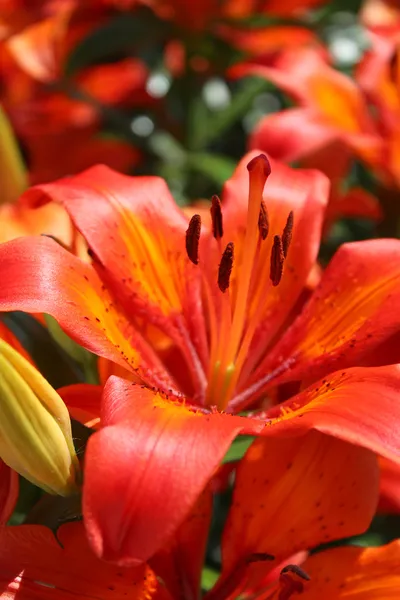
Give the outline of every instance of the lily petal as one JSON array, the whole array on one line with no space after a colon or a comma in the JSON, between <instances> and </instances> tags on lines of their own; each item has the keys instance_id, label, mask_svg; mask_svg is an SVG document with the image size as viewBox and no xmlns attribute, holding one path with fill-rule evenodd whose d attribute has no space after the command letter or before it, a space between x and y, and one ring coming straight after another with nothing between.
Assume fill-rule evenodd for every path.
<instances>
[{"instance_id":1,"label":"lily petal","mask_svg":"<svg viewBox=\"0 0 400 600\"><path fill-rule=\"evenodd\" d=\"M399 594L400 584L399 564L400 560L400 541L396 540L388 545L374 548L346 547L338 548L319 553L306 560L302 567L310 577L310 582L305 582L301 600L339 600L350 597L359 600L396 600Z\"/></svg>"},{"instance_id":2,"label":"lily petal","mask_svg":"<svg viewBox=\"0 0 400 600\"><path fill-rule=\"evenodd\" d=\"M116 600L128 597L139 600L146 600L158 589L156 579L152 571L145 565L135 569L123 570L99 560L91 552L86 539L82 523L68 523L59 529L56 538L50 529L36 525L24 525L0 529L0 561L2 566L0 577L0 598L27 600L38 598L49 600L65 600L72 597L87 598L112 598Z\"/></svg>"},{"instance_id":3,"label":"lily petal","mask_svg":"<svg viewBox=\"0 0 400 600\"><path fill-rule=\"evenodd\" d=\"M369 451L314 431L300 438L289 438L259 439L254 442L237 468L236 481L232 506L225 529L222 547L223 573L228 574L254 553L266 553L274 555L278 563L301 550L308 550L322 543L361 533L366 530L374 514L378 498L379 482L379 472L376 457ZM254 565L253 570L261 566Z\"/></svg>"},{"instance_id":4,"label":"lily petal","mask_svg":"<svg viewBox=\"0 0 400 600\"><path fill-rule=\"evenodd\" d=\"M19 310L36 313L47 313L54 317L65 331L76 341L89 350L105 357L130 370L135 370L146 362L145 355L148 351L156 361L154 354L146 345L141 354L141 344L137 334L98 276L94 268L66 251L51 239L28 237L11 241L0 246L0 271L3 284L0 291L0 310L5 311ZM160 370L160 376L164 383L159 385L169 385L165 370Z\"/></svg>"},{"instance_id":5,"label":"lily petal","mask_svg":"<svg viewBox=\"0 0 400 600\"><path fill-rule=\"evenodd\" d=\"M58 393L66 405L72 418L89 427L97 428L100 421L100 407L103 388L101 385L80 384L73 384L75 385L66 386L57 390Z\"/></svg>"},{"instance_id":6,"label":"lily petal","mask_svg":"<svg viewBox=\"0 0 400 600\"><path fill-rule=\"evenodd\" d=\"M209 485L201 495L185 521L179 528L168 545L159 552L150 562L151 566L164 583L173 598L182 598L190 594L195 599L200 588L200 582L208 536L210 528L212 512L212 493Z\"/></svg>"},{"instance_id":7,"label":"lily petal","mask_svg":"<svg viewBox=\"0 0 400 600\"><path fill-rule=\"evenodd\" d=\"M18 64L30 75L40 81L47 82L54 80L60 73L60 61L65 33L74 6L74 2L62 4L57 12L48 18L34 23L27 27L20 33L14 35L5 43Z\"/></svg>"},{"instance_id":8,"label":"lily petal","mask_svg":"<svg viewBox=\"0 0 400 600\"><path fill-rule=\"evenodd\" d=\"M324 273L319 285L302 313L288 330L255 374L256 378L284 363L289 365L279 381L286 381L305 378L309 381L333 370L358 364L374 349L385 342L400 330L400 321L396 307L400 299L400 244L399 240L381 239L343 245L337 252Z\"/></svg>"},{"instance_id":9,"label":"lily petal","mask_svg":"<svg viewBox=\"0 0 400 600\"><path fill-rule=\"evenodd\" d=\"M267 414L269 420L263 434L268 435L299 435L314 429L368 449L400 465L400 432L393 425L399 411L400 365L392 365L383 367L353 368L331 374L281 405L269 410Z\"/></svg>"},{"instance_id":10,"label":"lily petal","mask_svg":"<svg viewBox=\"0 0 400 600\"><path fill-rule=\"evenodd\" d=\"M92 168L74 177L30 189L24 197L37 204L50 199L62 203L85 238L92 250L123 298L129 298L143 309L143 299L166 315L181 308L180 290L176 288L177 273L173 272L175 262L179 263L179 253L186 257L184 252L185 234L188 222L172 198L164 181L156 177L127 177L101 165ZM175 250L175 254L171 262L171 255ZM96 210L91 209L95 204Z\"/></svg>"},{"instance_id":11,"label":"lily petal","mask_svg":"<svg viewBox=\"0 0 400 600\"><path fill-rule=\"evenodd\" d=\"M183 352L190 353L186 339L182 340L182 327L177 322L182 314L190 314L189 322L193 322L193 313L201 306L199 294L200 274L187 258L185 247L185 234L188 224L188 219L176 204L163 180L156 177L130 177L119 174L104 166L97 166L77 176L31 189L25 195L25 200L38 204L50 198L63 204L90 247L101 267L101 275L127 312L133 315L138 328L142 328L143 336L149 336L148 323L161 329L180 346Z\"/></svg>"},{"instance_id":12,"label":"lily petal","mask_svg":"<svg viewBox=\"0 0 400 600\"><path fill-rule=\"evenodd\" d=\"M319 150L338 138L336 130L326 125L315 111L309 108L292 108L267 116L260 120L250 137L249 144L251 148L260 148L276 159L289 162L301 159Z\"/></svg>"},{"instance_id":13,"label":"lily petal","mask_svg":"<svg viewBox=\"0 0 400 600\"><path fill-rule=\"evenodd\" d=\"M116 377L111 377L106 384L103 397L101 423L104 428L90 437L87 447L83 507L86 526L91 546L99 557L123 565L132 565L146 561L165 545L188 515L235 437L240 433L258 433L265 425L260 421L218 413L204 413L188 405L176 403L149 390Z\"/></svg>"},{"instance_id":14,"label":"lily petal","mask_svg":"<svg viewBox=\"0 0 400 600\"><path fill-rule=\"evenodd\" d=\"M2 339L6 342L28 361L33 365L33 361L27 352L13 332L0 320L0 339Z\"/></svg>"}]
</instances>

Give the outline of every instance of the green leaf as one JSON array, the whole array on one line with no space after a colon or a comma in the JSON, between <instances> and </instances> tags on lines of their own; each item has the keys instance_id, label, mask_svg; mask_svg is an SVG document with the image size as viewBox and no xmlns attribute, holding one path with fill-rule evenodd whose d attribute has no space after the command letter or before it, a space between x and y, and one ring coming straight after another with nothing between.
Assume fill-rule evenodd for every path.
<instances>
[{"instance_id":1,"label":"green leaf","mask_svg":"<svg viewBox=\"0 0 400 600\"><path fill-rule=\"evenodd\" d=\"M240 460L244 455L253 442L255 438L252 436L238 436L233 442L231 446L222 461L223 464Z\"/></svg>"},{"instance_id":2,"label":"green leaf","mask_svg":"<svg viewBox=\"0 0 400 600\"><path fill-rule=\"evenodd\" d=\"M190 170L197 172L205 176L218 186L221 187L232 175L237 163L229 157L222 155L207 153L193 153L188 155L187 160L187 165Z\"/></svg>"},{"instance_id":3,"label":"green leaf","mask_svg":"<svg viewBox=\"0 0 400 600\"><path fill-rule=\"evenodd\" d=\"M231 102L227 108L209 116L208 120L203 122L201 132L198 133L196 147L200 149L205 147L231 127L245 115L250 108L255 98L261 93L272 88L272 83L258 77L249 77L242 80L240 88L233 97Z\"/></svg>"}]
</instances>

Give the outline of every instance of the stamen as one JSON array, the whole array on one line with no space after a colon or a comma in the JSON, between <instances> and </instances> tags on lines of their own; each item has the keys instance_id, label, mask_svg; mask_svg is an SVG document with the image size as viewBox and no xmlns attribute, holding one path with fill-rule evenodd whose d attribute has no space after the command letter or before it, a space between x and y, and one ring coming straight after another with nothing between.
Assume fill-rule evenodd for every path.
<instances>
[{"instance_id":1,"label":"stamen","mask_svg":"<svg viewBox=\"0 0 400 600\"><path fill-rule=\"evenodd\" d=\"M281 571L281 574L289 573L290 572L295 574L306 581L310 581L310 576L298 565L292 564L288 564L290 565L286 565Z\"/></svg>"},{"instance_id":2,"label":"stamen","mask_svg":"<svg viewBox=\"0 0 400 600\"><path fill-rule=\"evenodd\" d=\"M262 199L261 203L259 217L258 222L258 226L261 239L264 240L267 238L269 231L269 218L266 206L264 201Z\"/></svg>"},{"instance_id":3,"label":"stamen","mask_svg":"<svg viewBox=\"0 0 400 600\"><path fill-rule=\"evenodd\" d=\"M230 278L232 270L234 257L234 246L233 242L229 242L226 247L221 259L218 272L218 285L220 290L224 293L229 287L230 282Z\"/></svg>"},{"instance_id":4,"label":"stamen","mask_svg":"<svg viewBox=\"0 0 400 600\"><path fill-rule=\"evenodd\" d=\"M282 244L284 257L286 258L290 245L292 238L292 234L294 222L294 218L293 211L290 211L287 220L286 224L283 231L282 238Z\"/></svg>"},{"instance_id":5,"label":"stamen","mask_svg":"<svg viewBox=\"0 0 400 600\"><path fill-rule=\"evenodd\" d=\"M186 232L186 249L188 257L193 264L198 265L198 253L199 245L201 230L201 219L200 215L196 214L191 218L188 228Z\"/></svg>"},{"instance_id":6,"label":"stamen","mask_svg":"<svg viewBox=\"0 0 400 600\"><path fill-rule=\"evenodd\" d=\"M289 600L293 594L301 594L304 590L304 584L300 581L292 577L291 574L293 574L306 581L310 581L310 578L306 572L300 567L296 565L288 565L282 569L280 574L279 581L281 588L279 593L278 600Z\"/></svg>"},{"instance_id":7,"label":"stamen","mask_svg":"<svg viewBox=\"0 0 400 600\"><path fill-rule=\"evenodd\" d=\"M266 156L262 154L252 159L247 166L249 173L249 195L247 221L246 231L244 245L245 250L243 254L240 269L240 277L238 283L238 292L235 305L232 328L232 336L230 341L228 355L233 363L243 330L244 325L251 279L258 241L257 230L263 191L267 179L271 172L271 168L268 160Z\"/></svg>"},{"instance_id":8,"label":"stamen","mask_svg":"<svg viewBox=\"0 0 400 600\"><path fill-rule=\"evenodd\" d=\"M285 258L283 249L282 238L278 235L274 235L274 241L273 246L271 250L270 269L270 278L272 282L273 286L277 286L280 282L282 277L283 271L284 258Z\"/></svg>"},{"instance_id":9,"label":"stamen","mask_svg":"<svg viewBox=\"0 0 400 600\"><path fill-rule=\"evenodd\" d=\"M218 196L214 195L212 198L212 204L210 210L212 222L213 235L216 240L223 238L223 220L221 202Z\"/></svg>"}]
</instances>

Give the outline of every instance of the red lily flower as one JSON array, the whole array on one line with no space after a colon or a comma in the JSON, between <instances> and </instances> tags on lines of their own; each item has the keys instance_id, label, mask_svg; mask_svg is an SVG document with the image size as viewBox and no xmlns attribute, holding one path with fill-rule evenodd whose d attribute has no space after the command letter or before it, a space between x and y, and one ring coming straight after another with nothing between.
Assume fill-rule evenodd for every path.
<instances>
[{"instance_id":1,"label":"red lily flower","mask_svg":"<svg viewBox=\"0 0 400 600\"><path fill-rule=\"evenodd\" d=\"M106 384L101 411L101 429L90 438L87 452L84 497L85 520L92 545L99 555L126 565L147 560L164 544L188 513L237 433L267 435L304 435L312 428L367 448L398 462L397 435L392 426L400 380L396 367L348 369L354 365L385 364L397 361L397 349L389 344L400 328L395 306L400 295L400 241L380 240L343 246L335 256L299 317L299 300L316 258L327 194L327 179L319 172L294 170L274 162L263 200L263 187L271 169L265 156L246 157L223 191L222 206L214 197L211 228L201 233L199 217L188 220L175 204L162 180L152 177L128 178L101 166L75 177L35 188L25 194L25 201L39 204L53 198L64 205L89 244L93 265L85 264L49 239L22 238L0 246L0 309L50 313L77 342L138 376L162 393L156 394L115 376ZM273 404L273 388L282 383L309 385L321 377L326 377L282 405L252 419L225 414Z\"/></svg>"},{"instance_id":2,"label":"red lily flower","mask_svg":"<svg viewBox=\"0 0 400 600\"><path fill-rule=\"evenodd\" d=\"M263 148L279 159L291 161L306 158L309 165L313 163L314 155L333 144L367 163L385 186L399 188L400 175L398 123L400 112L397 75L391 68L391 62L397 51L391 38L385 39L370 33L374 45L373 50L368 52L358 68L356 80L351 79L328 65L320 53L310 49L304 49L298 52L288 51L276 58L257 64L256 62L239 65L231 69L232 76L238 77L249 74L255 74L273 81L294 99L301 107L286 110L261 120L253 134L250 145ZM370 110L371 103L375 109L374 115ZM331 160L336 161L337 152Z\"/></svg>"}]
</instances>

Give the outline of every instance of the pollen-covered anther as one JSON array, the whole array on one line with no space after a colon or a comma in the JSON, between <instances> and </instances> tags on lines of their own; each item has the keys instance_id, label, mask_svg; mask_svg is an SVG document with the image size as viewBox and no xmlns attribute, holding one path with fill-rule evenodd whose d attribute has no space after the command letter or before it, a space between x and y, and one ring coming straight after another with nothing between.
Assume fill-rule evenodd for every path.
<instances>
[{"instance_id":1,"label":"pollen-covered anther","mask_svg":"<svg viewBox=\"0 0 400 600\"><path fill-rule=\"evenodd\" d=\"M282 277L283 271L284 260L285 258L283 250L282 238L278 235L275 235L273 245L271 250L270 265L270 277L273 286L277 286L280 282Z\"/></svg>"},{"instance_id":2,"label":"pollen-covered anther","mask_svg":"<svg viewBox=\"0 0 400 600\"><path fill-rule=\"evenodd\" d=\"M221 202L218 196L214 195L212 198L212 202L210 210L212 222L213 235L216 240L223 238L223 219Z\"/></svg>"},{"instance_id":3,"label":"pollen-covered anther","mask_svg":"<svg viewBox=\"0 0 400 600\"><path fill-rule=\"evenodd\" d=\"M234 256L234 246L233 242L229 242L226 247L223 253L219 267L218 274L218 284L219 288L223 293L229 288L231 272L232 272Z\"/></svg>"},{"instance_id":4,"label":"pollen-covered anther","mask_svg":"<svg viewBox=\"0 0 400 600\"><path fill-rule=\"evenodd\" d=\"M301 580L307 581L311 580L309 576L302 568L297 565L286 565L281 571L279 579L280 588L278 600L289 600L293 594L301 594L304 590L304 585Z\"/></svg>"},{"instance_id":5,"label":"pollen-covered anther","mask_svg":"<svg viewBox=\"0 0 400 600\"><path fill-rule=\"evenodd\" d=\"M266 206L263 200L262 199L261 203L258 222L258 227L261 239L264 240L267 238L269 231L269 218Z\"/></svg>"},{"instance_id":6,"label":"pollen-covered anther","mask_svg":"<svg viewBox=\"0 0 400 600\"><path fill-rule=\"evenodd\" d=\"M293 211L290 211L287 220L286 224L283 231L282 238L282 244L284 256L286 259L290 245L292 239L292 235L294 222L294 218Z\"/></svg>"},{"instance_id":7,"label":"pollen-covered anther","mask_svg":"<svg viewBox=\"0 0 400 600\"><path fill-rule=\"evenodd\" d=\"M188 228L186 232L186 249L188 257L193 264L197 265L199 261L198 250L199 252L199 245L201 230L201 218L199 214L194 214L190 220Z\"/></svg>"}]
</instances>

